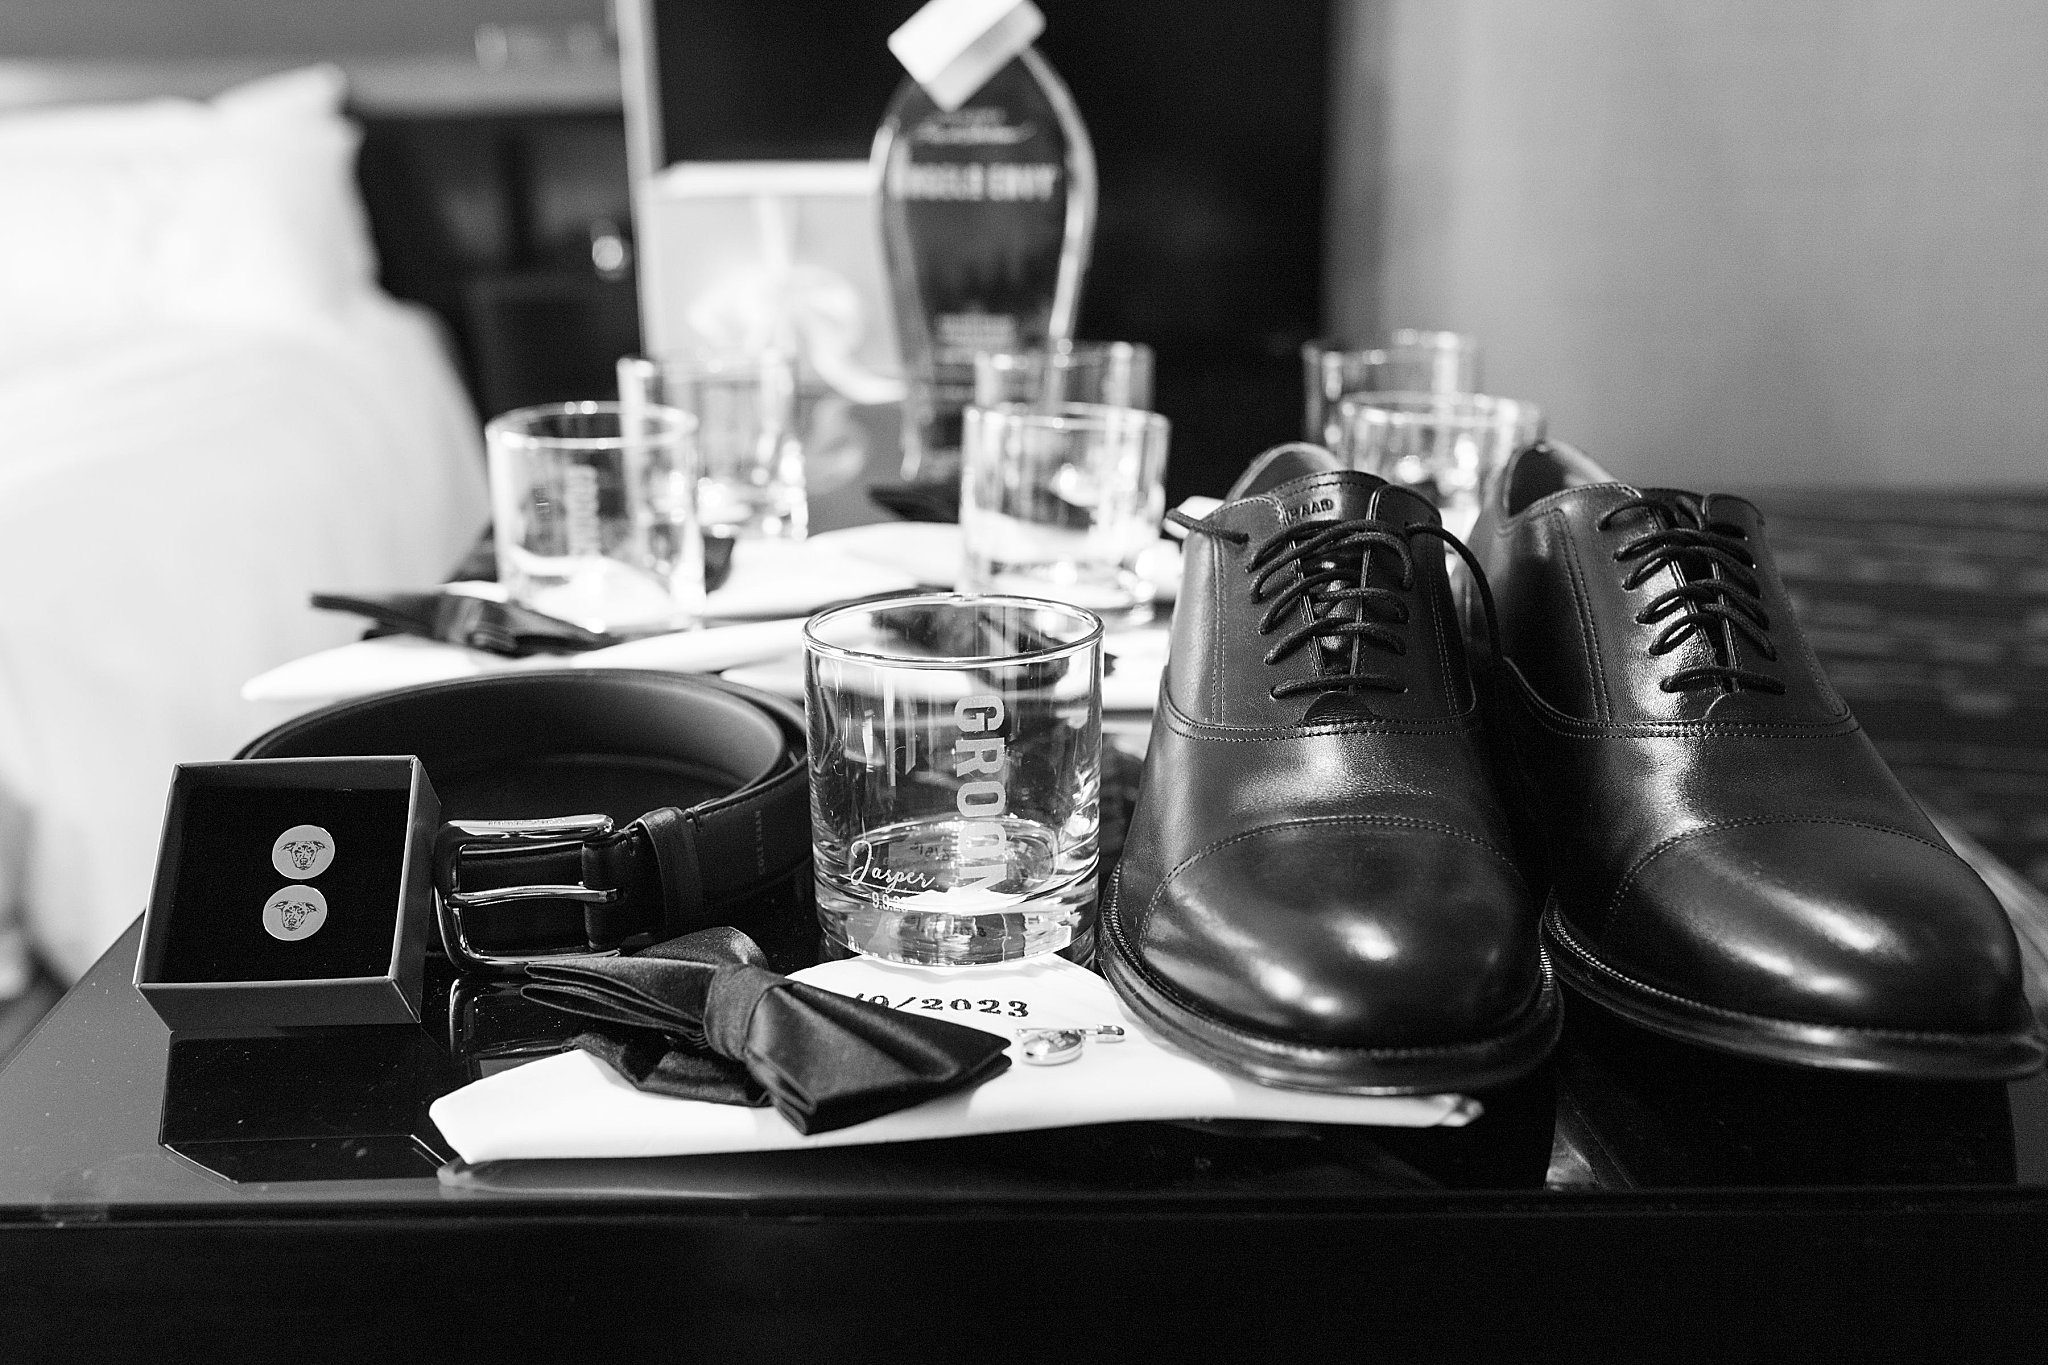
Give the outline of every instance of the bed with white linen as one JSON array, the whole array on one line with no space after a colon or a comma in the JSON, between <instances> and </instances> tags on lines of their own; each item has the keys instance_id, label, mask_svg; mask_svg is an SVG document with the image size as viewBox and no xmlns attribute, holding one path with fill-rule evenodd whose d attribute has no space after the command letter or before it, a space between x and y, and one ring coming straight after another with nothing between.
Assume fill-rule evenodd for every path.
<instances>
[{"instance_id":1,"label":"bed with white linen","mask_svg":"<svg viewBox=\"0 0 2048 1365\"><path fill-rule=\"evenodd\" d=\"M286 660L348 640L360 623L308 609L309 592L415 586L447 575L487 517L475 421L429 318L380 294L350 175L356 134L338 115L338 76L317 70L262 81L210 102L173 101L0 116L0 392L0 998L10 992L26 939L61 976L75 977L141 912L172 764L225 757L283 714L240 700L243 679Z\"/></svg>"}]
</instances>

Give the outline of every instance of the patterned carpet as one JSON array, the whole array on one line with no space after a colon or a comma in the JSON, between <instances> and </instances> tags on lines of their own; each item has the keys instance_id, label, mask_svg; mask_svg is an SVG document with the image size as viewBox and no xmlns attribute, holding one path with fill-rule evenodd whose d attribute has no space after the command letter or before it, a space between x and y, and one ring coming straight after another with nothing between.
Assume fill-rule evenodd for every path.
<instances>
[{"instance_id":1,"label":"patterned carpet","mask_svg":"<svg viewBox=\"0 0 2048 1365\"><path fill-rule=\"evenodd\" d=\"M1806 628L1834 683L1905 782L1923 801L2041 888L2048 889L2048 491L1933 492L1924 490L1836 490L1760 495L1774 552Z\"/></svg>"}]
</instances>

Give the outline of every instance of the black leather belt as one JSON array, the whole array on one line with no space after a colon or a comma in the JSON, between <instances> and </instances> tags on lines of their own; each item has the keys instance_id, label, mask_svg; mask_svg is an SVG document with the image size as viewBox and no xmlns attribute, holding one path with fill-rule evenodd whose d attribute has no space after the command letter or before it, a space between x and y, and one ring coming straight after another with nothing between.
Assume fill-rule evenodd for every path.
<instances>
[{"instance_id":1,"label":"black leather belt","mask_svg":"<svg viewBox=\"0 0 2048 1365\"><path fill-rule=\"evenodd\" d=\"M509 971L545 957L613 952L632 941L657 942L725 922L717 909L722 902L751 893L795 869L768 857L759 836L786 813L789 782L785 774L752 784L728 797L686 809L668 807L650 811L621 828L603 814L520 820L459 820L446 822L437 841L434 871L442 942L451 960L463 970ZM804 797L801 767L794 769L799 800ZM807 817L801 836L808 842Z\"/></svg>"},{"instance_id":2,"label":"black leather belt","mask_svg":"<svg viewBox=\"0 0 2048 1365\"><path fill-rule=\"evenodd\" d=\"M564 670L498 675L409 689L326 708L274 730L243 750L244 758L418 752L449 816L436 846L435 874L443 948L461 970L504 973L545 957L613 951L736 920L728 908L792 877L811 856L803 712L787 701L712 678L621 670ZM584 803L605 808L590 814L530 816L527 811L573 809Z\"/></svg>"}]
</instances>

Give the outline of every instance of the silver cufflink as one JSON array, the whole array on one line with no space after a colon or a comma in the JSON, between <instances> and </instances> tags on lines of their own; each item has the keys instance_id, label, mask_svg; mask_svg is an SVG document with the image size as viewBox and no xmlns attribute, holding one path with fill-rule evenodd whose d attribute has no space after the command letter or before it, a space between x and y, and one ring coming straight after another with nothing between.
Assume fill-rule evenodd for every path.
<instances>
[{"instance_id":1,"label":"silver cufflink","mask_svg":"<svg viewBox=\"0 0 2048 1365\"><path fill-rule=\"evenodd\" d=\"M289 942L309 938L321 928L327 916L327 905L323 895L316 887L295 884L281 889L274 893L265 904L262 915L263 928L274 938Z\"/></svg>"},{"instance_id":2,"label":"silver cufflink","mask_svg":"<svg viewBox=\"0 0 2048 1365\"><path fill-rule=\"evenodd\" d=\"M281 875L294 880L307 880L318 876L331 866L335 852L334 839L328 831L318 825L302 824L289 828L274 841L271 856L273 867Z\"/></svg>"}]
</instances>

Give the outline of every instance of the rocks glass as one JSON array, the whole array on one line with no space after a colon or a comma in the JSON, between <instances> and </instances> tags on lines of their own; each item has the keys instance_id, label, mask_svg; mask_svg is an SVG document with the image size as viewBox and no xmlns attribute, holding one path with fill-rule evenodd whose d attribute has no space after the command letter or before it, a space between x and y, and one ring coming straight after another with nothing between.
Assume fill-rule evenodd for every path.
<instances>
[{"instance_id":1,"label":"rocks glass","mask_svg":"<svg viewBox=\"0 0 2048 1365\"><path fill-rule=\"evenodd\" d=\"M610 402L574 402L513 410L486 424L498 576L515 602L597 632L638 633L683 628L699 618L703 602L702 548L696 520L696 466L692 417L669 407L644 404L629 412Z\"/></svg>"},{"instance_id":2,"label":"rocks glass","mask_svg":"<svg viewBox=\"0 0 2048 1365\"><path fill-rule=\"evenodd\" d=\"M1085 963L1092 956L1096 908L1100 770L1102 622L1086 609L1024 597L924 594L857 603L821 612L806 624L806 697L816 890L821 928L832 950L910 963L955 966L1009 961L1054 952Z\"/></svg>"},{"instance_id":3,"label":"rocks glass","mask_svg":"<svg viewBox=\"0 0 2048 1365\"><path fill-rule=\"evenodd\" d=\"M1362 392L1413 392L1468 393L1479 391L1481 374L1480 345L1474 337L1456 332L1407 329L1393 330L1382 345L1353 349L1328 340L1309 341L1302 348L1306 399L1303 437L1334 449L1340 437L1334 426L1338 403L1347 395Z\"/></svg>"},{"instance_id":4,"label":"rocks glass","mask_svg":"<svg viewBox=\"0 0 2048 1365\"><path fill-rule=\"evenodd\" d=\"M961 590L1017 592L1069 602L1128 622L1148 617L1156 591L1139 571L1140 556L1158 541L1164 512L1164 474L1169 432L1168 420L1154 413L1103 405L1063 403L1042 408L1019 404L969 408L965 413L960 521L964 544Z\"/></svg>"},{"instance_id":5,"label":"rocks glass","mask_svg":"<svg viewBox=\"0 0 2048 1365\"><path fill-rule=\"evenodd\" d=\"M1473 393L1357 393L1341 400L1333 426L1338 436L1334 447L1353 467L1419 490L1439 508L1445 528L1464 538L1476 521L1483 489L1516 450L1543 436L1543 415L1534 403Z\"/></svg>"},{"instance_id":6,"label":"rocks glass","mask_svg":"<svg viewBox=\"0 0 2048 1365\"><path fill-rule=\"evenodd\" d=\"M834 402L817 381L804 379L795 358L775 351L753 356L723 359L673 359L621 358L616 369L622 403L660 403L688 413L695 419L700 465L697 514L704 533L727 539L803 539L808 529L806 438L821 402Z\"/></svg>"},{"instance_id":7,"label":"rocks glass","mask_svg":"<svg viewBox=\"0 0 2048 1365\"><path fill-rule=\"evenodd\" d=\"M1046 408L1070 402L1149 410L1152 406L1154 356L1150 347L1138 342L1072 342L1038 350L982 352L975 357L975 406L990 408L1011 402Z\"/></svg>"}]
</instances>

